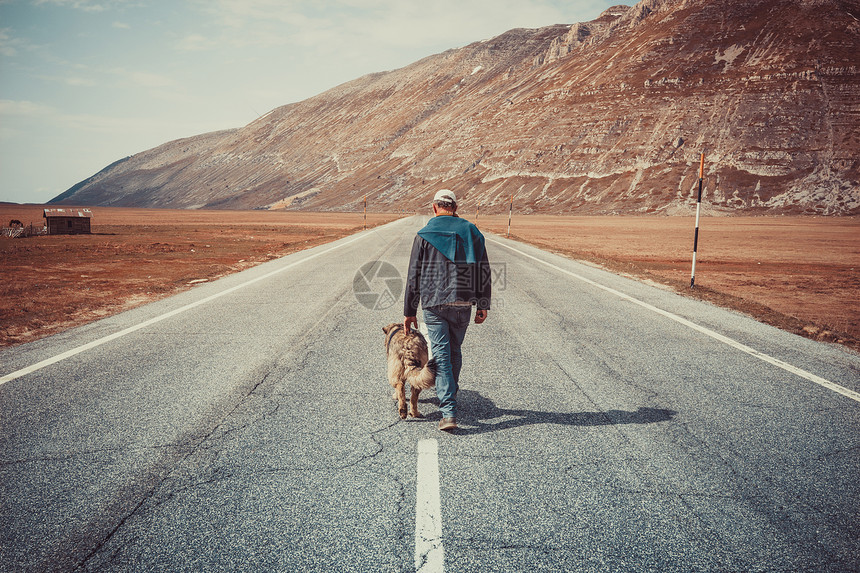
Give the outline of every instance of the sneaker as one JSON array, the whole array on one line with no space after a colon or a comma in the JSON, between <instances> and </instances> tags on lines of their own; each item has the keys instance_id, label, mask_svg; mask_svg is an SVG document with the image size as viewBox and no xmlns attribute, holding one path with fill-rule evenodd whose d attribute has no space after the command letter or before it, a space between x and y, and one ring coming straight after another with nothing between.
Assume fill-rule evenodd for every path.
<instances>
[{"instance_id":1,"label":"sneaker","mask_svg":"<svg viewBox=\"0 0 860 573\"><path fill-rule=\"evenodd\" d=\"M447 431L455 430L458 428L456 418L452 417L444 417L439 423L438 430Z\"/></svg>"}]
</instances>

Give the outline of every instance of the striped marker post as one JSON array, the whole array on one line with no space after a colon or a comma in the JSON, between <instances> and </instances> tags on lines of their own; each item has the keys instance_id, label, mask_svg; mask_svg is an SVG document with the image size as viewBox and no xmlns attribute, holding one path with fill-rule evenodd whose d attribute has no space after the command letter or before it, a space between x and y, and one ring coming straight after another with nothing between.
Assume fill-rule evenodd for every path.
<instances>
[{"instance_id":1,"label":"striped marker post","mask_svg":"<svg viewBox=\"0 0 860 573\"><path fill-rule=\"evenodd\" d=\"M513 200L513 195L511 195L510 200L509 219L507 233L506 237L509 237L510 233L511 225L512 214Z\"/></svg>"},{"instance_id":2,"label":"striped marker post","mask_svg":"<svg viewBox=\"0 0 860 573\"><path fill-rule=\"evenodd\" d=\"M364 198L364 230L368 229L367 228L367 195L365 195Z\"/></svg>"},{"instance_id":3,"label":"striped marker post","mask_svg":"<svg viewBox=\"0 0 860 573\"><path fill-rule=\"evenodd\" d=\"M700 160L700 164L698 184L698 192L696 214L693 253L692 263L691 280L690 289L694 288L698 239L699 231L700 211L703 183L704 161L704 153L701 153Z\"/></svg>"}]
</instances>

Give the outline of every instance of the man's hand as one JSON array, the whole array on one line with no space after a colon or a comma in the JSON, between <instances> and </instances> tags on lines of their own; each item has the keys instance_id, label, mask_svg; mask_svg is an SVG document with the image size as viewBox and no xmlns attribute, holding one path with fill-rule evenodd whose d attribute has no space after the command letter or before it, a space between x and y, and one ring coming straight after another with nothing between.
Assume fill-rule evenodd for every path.
<instances>
[{"instance_id":1,"label":"man's hand","mask_svg":"<svg viewBox=\"0 0 860 573\"><path fill-rule=\"evenodd\" d=\"M477 310L475 316L474 320L475 324L482 324L486 319L488 314L488 310Z\"/></svg>"},{"instance_id":2,"label":"man's hand","mask_svg":"<svg viewBox=\"0 0 860 573\"><path fill-rule=\"evenodd\" d=\"M403 322L405 333L408 335L410 332L410 325L412 325L417 331L418 327L418 322L416 316L409 317L404 317L404 322Z\"/></svg>"}]
</instances>

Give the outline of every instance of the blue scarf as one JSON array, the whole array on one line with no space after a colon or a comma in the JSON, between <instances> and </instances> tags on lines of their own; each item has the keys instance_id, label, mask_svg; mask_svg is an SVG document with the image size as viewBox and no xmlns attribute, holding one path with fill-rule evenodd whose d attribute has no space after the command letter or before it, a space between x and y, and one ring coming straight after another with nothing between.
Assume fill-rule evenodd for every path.
<instances>
[{"instance_id":1,"label":"blue scarf","mask_svg":"<svg viewBox=\"0 0 860 573\"><path fill-rule=\"evenodd\" d=\"M485 247L484 238L476 226L464 219L458 217L442 215L431 218L427 225L417 233L439 251L446 258L452 262L474 264L478 262L483 258Z\"/></svg>"}]
</instances>

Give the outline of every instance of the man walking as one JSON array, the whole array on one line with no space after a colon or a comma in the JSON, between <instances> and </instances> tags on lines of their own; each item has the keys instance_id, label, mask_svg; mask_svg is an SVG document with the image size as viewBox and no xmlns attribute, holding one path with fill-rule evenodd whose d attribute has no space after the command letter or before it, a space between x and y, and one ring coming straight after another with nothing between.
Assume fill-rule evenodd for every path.
<instances>
[{"instance_id":1,"label":"man walking","mask_svg":"<svg viewBox=\"0 0 860 573\"><path fill-rule=\"evenodd\" d=\"M404 304L404 329L408 333L411 327L417 328L417 308L421 304L432 353L437 362L436 390L443 418L438 425L440 430L456 430L456 398L462 361L461 348L471 315L471 306L477 306L474 322L479 325L486 320L491 298L491 274L483 236L475 225L457 215L457 198L451 190L443 189L436 193L433 202L434 217L418 232L413 243L408 271Z\"/></svg>"}]
</instances>

